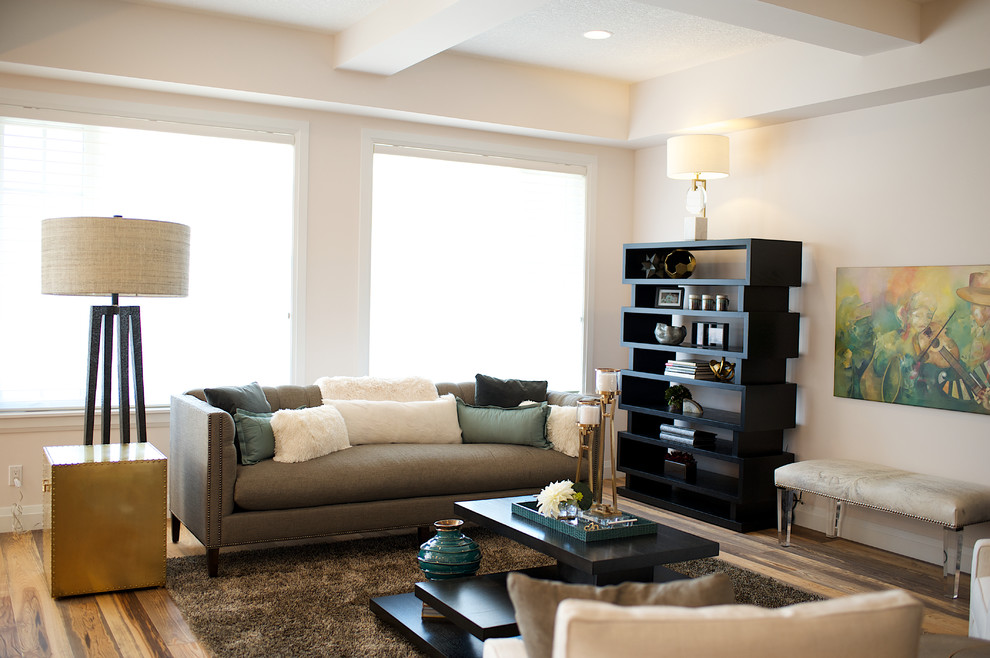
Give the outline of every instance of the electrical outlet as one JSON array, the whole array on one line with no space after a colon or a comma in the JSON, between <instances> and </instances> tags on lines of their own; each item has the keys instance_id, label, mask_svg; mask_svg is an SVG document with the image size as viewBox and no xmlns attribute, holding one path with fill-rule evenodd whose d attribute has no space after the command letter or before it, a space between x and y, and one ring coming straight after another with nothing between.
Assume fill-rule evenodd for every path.
<instances>
[{"instance_id":1,"label":"electrical outlet","mask_svg":"<svg viewBox=\"0 0 990 658\"><path fill-rule=\"evenodd\" d=\"M23 480L22 465L9 465L9 486L15 486L15 480L16 480L23 484Z\"/></svg>"}]
</instances>

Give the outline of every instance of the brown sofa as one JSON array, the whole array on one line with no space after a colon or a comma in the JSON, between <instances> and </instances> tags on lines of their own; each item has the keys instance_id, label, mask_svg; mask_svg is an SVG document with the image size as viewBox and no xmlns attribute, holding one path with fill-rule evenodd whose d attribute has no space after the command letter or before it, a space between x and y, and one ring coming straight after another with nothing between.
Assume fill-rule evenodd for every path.
<instances>
[{"instance_id":1,"label":"brown sofa","mask_svg":"<svg viewBox=\"0 0 990 658\"><path fill-rule=\"evenodd\" d=\"M202 388L172 397L170 422L169 495L173 542L178 541L180 522L206 547L209 575L217 575L221 547L406 527L429 527L435 520L452 517L455 501L536 493L549 482L575 477L576 459L555 451L510 444L381 444L358 445L301 463L282 463L269 460L247 466L238 463L234 440L234 421L229 413L208 404ZM322 405L319 386L262 387L273 411ZM474 401L474 382L436 384L439 394L452 393L471 405ZM581 395L549 391L547 401L553 405L575 405Z\"/></svg>"}]
</instances>

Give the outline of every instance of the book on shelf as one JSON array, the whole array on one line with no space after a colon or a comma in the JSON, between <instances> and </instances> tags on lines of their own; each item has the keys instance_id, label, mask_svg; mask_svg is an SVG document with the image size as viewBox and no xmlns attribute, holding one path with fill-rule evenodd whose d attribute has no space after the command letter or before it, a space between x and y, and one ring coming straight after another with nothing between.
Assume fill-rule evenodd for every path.
<instances>
[{"instance_id":1,"label":"book on shelf","mask_svg":"<svg viewBox=\"0 0 990 658\"><path fill-rule=\"evenodd\" d=\"M669 441L697 447L714 447L717 435L713 432L668 424L661 424L659 438Z\"/></svg>"},{"instance_id":2,"label":"book on shelf","mask_svg":"<svg viewBox=\"0 0 990 658\"><path fill-rule=\"evenodd\" d=\"M714 375L702 373L687 373L674 371L667 369L664 374L670 376L672 376L684 379L705 380L715 381Z\"/></svg>"},{"instance_id":3,"label":"book on shelf","mask_svg":"<svg viewBox=\"0 0 990 658\"><path fill-rule=\"evenodd\" d=\"M673 443L677 443L682 445L700 448L711 448L715 446L715 437L703 437L693 438L664 432L660 432L659 438Z\"/></svg>"},{"instance_id":4,"label":"book on shelf","mask_svg":"<svg viewBox=\"0 0 990 658\"><path fill-rule=\"evenodd\" d=\"M715 438L716 433L705 430L701 430L689 427L678 426L671 424L661 424L660 429L662 431L691 438L700 437L706 437Z\"/></svg>"},{"instance_id":5,"label":"book on shelf","mask_svg":"<svg viewBox=\"0 0 990 658\"><path fill-rule=\"evenodd\" d=\"M707 361L697 360L668 360L665 365L665 374L684 378L695 379L714 380L715 377Z\"/></svg>"}]
</instances>

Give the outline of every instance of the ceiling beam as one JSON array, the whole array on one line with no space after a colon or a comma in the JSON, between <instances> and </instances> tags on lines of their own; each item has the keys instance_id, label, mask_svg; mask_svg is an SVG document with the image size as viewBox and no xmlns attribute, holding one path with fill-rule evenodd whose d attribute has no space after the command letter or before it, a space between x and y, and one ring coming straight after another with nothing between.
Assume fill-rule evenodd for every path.
<instances>
[{"instance_id":1,"label":"ceiling beam","mask_svg":"<svg viewBox=\"0 0 990 658\"><path fill-rule=\"evenodd\" d=\"M769 0L639 0L647 4L820 46L845 53L863 56L874 54L921 43L922 12L920 4L913 0Z\"/></svg>"},{"instance_id":2,"label":"ceiling beam","mask_svg":"<svg viewBox=\"0 0 990 658\"><path fill-rule=\"evenodd\" d=\"M386 75L392 75L546 3L550 0L401 0L390 0L367 17L334 37L334 68Z\"/></svg>"}]
</instances>

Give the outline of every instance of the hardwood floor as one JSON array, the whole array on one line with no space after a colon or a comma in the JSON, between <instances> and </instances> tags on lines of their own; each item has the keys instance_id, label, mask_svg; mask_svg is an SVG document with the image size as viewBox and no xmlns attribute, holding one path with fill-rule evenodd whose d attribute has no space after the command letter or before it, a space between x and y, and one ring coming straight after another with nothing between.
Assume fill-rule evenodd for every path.
<instances>
[{"instance_id":1,"label":"hardwood floor","mask_svg":"<svg viewBox=\"0 0 990 658\"><path fill-rule=\"evenodd\" d=\"M0 534L0 658L17 656L186 657L209 655L197 642L164 588L53 599L49 596L42 566L41 531L20 535ZM778 547L775 529L740 534L623 499L622 508L642 516L720 542L721 559L827 597L899 587L916 595L925 604L925 631L965 635L968 629L969 576L964 574L959 600L943 599L940 567L840 539L828 539L821 533L795 528L791 549ZM204 548L183 528L179 543L168 542L169 557L202 553Z\"/></svg>"}]
</instances>

